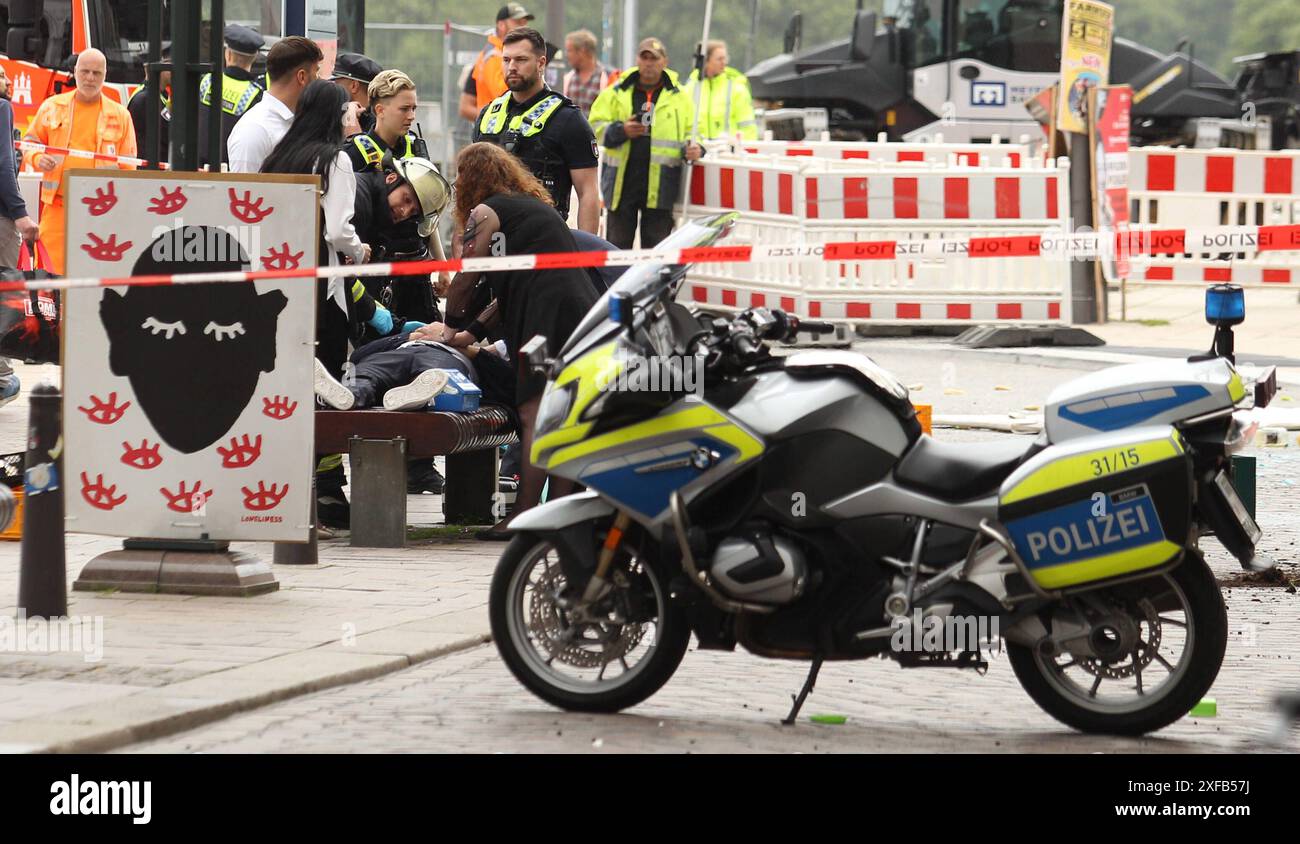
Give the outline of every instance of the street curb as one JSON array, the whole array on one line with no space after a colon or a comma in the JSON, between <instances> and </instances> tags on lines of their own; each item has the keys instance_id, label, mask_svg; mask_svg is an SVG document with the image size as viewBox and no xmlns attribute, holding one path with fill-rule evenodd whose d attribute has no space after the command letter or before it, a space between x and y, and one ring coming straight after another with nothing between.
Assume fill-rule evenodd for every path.
<instances>
[{"instance_id":1,"label":"street curb","mask_svg":"<svg viewBox=\"0 0 1300 844\"><path fill-rule=\"evenodd\" d=\"M288 684L247 691L229 699L204 705L175 708L177 699L183 701L186 684L237 684L243 674L261 673L269 663L300 658L305 654L340 656L326 645L170 685L154 688L115 700L87 705L30 721L13 722L0 730L0 747L10 752L53 753L102 753L186 731L238 714L315 692L375 679L431 660L474 648L491 641L490 633L473 633L406 655L353 654L361 665ZM55 738L53 733L83 730L85 734L70 738ZM126 709L104 723L105 710L122 707ZM30 738L43 732L52 734L47 744Z\"/></svg>"}]
</instances>

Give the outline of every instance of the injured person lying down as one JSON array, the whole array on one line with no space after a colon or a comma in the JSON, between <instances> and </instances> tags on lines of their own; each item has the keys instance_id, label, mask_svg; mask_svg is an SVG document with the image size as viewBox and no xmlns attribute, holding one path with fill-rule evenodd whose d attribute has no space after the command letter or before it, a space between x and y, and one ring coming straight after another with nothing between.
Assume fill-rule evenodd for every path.
<instances>
[{"instance_id":1,"label":"injured person lying down","mask_svg":"<svg viewBox=\"0 0 1300 844\"><path fill-rule=\"evenodd\" d=\"M359 348L350 356L351 370L342 383L333 378L318 359L315 365L315 392L323 405L340 410L362 409L380 406L389 411L413 411L442 409L467 411L477 409L475 402L463 403L456 397L479 390L482 404L512 408L515 391L513 367L506 360L503 344L457 347L426 339L413 339L412 334L379 339Z\"/></svg>"}]
</instances>

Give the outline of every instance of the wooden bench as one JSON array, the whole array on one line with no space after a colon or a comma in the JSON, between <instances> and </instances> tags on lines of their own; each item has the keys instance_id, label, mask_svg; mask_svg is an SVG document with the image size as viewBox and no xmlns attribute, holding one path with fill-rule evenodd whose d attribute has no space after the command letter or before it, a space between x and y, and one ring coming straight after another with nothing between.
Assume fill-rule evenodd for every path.
<instances>
[{"instance_id":1,"label":"wooden bench","mask_svg":"<svg viewBox=\"0 0 1300 844\"><path fill-rule=\"evenodd\" d=\"M442 501L447 524L490 524L498 520L492 509L498 486L497 448L518 442L511 415L499 407L487 407L469 414L436 412L393 412L381 410L317 411L315 415L315 450L318 455L346 453L350 455L351 544L356 547L404 547L406 535L407 460L446 456L446 484Z\"/></svg>"}]
</instances>

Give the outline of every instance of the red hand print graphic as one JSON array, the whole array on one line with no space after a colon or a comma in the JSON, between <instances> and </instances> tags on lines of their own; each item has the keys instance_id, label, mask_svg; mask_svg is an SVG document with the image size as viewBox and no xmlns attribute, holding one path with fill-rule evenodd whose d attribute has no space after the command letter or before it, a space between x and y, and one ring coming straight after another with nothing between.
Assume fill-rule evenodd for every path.
<instances>
[{"instance_id":1,"label":"red hand print graphic","mask_svg":"<svg viewBox=\"0 0 1300 844\"><path fill-rule=\"evenodd\" d=\"M284 396L275 396L272 398L263 398L264 407L263 414L273 419L280 420L288 419L292 416L298 405L296 401L290 403L288 397Z\"/></svg>"},{"instance_id":2,"label":"red hand print graphic","mask_svg":"<svg viewBox=\"0 0 1300 844\"><path fill-rule=\"evenodd\" d=\"M245 487L241 488L245 497L244 502L246 509L253 511L264 511L273 509L279 505L289 491L289 485L285 484L282 490L274 483L268 489L264 482L259 482L255 491Z\"/></svg>"},{"instance_id":3,"label":"red hand print graphic","mask_svg":"<svg viewBox=\"0 0 1300 844\"><path fill-rule=\"evenodd\" d=\"M232 437L229 448L217 447L217 452L223 457L222 468L243 468L251 465L260 457L262 448L262 435L257 435L255 442L250 442L250 435L244 435L241 442L238 438Z\"/></svg>"},{"instance_id":4,"label":"red hand print graphic","mask_svg":"<svg viewBox=\"0 0 1300 844\"><path fill-rule=\"evenodd\" d=\"M160 215L166 215L174 213L184 207L188 201L179 185L175 190L170 192L164 187L160 188L161 196L150 199L150 206L148 212Z\"/></svg>"},{"instance_id":5,"label":"red hand print graphic","mask_svg":"<svg viewBox=\"0 0 1300 844\"><path fill-rule=\"evenodd\" d=\"M93 216L101 216L107 213L116 205L118 198L115 192L115 183L110 181L106 190L102 188L96 188L96 195L92 197L84 197L81 201L88 206L89 213Z\"/></svg>"},{"instance_id":6,"label":"red hand print graphic","mask_svg":"<svg viewBox=\"0 0 1300 844\"><path fill-rule=\"evenodd\" d=\"M187 491L185 482L181 482L178 493L173 493L165 488L160 488L160 492L167 500L167 508L173 511L181 513L194 513L202 510L213 494L212 490L202 491L202 482L198 481Z\"/></svg>"},{"instance_id":7,"label":"red hand print graphic","mask_svg":"<svg viewBox=\"0 0 1300 844\"><path fill-rule=\"evenodd\" d=\"M90 422L103 425L111 425L121 419L127 408L131 407L131 402L125 402L121 405L117 406L117 392L112 392L106 401L94 395L90 395L91 408L78 406L78 410L86 414Z\"/></svg>"},{"instance_id":8,"label":"red hand print graphic","mask_svg":"<svg viewBox=\"0 0 1300 844\"><path fill-rule=\"evenodd\" d=\"M245 223L259 223L274 211L274 206L263 209L261 205L265 201L265 197L259 197L255 201L251 199L251 191L244 191L242 198L237 195L235 189L230 188L228 192L230 199L230 209L233 216Z\"/></svg>"},{"instance_id":9,"label":"red hand print graphic","mask_svg":"<svg viewBox=\"0 0 1300 844\"><path fill-rule=\"evenodd\" d=\"M267 255L261 258L262 267L267 270L286 270L297 269L304 253L300 251L295 253L290 253L289 244L286 242L282 244L281 251L277 252L275 248L271 249Z\"/></svg>"},{"instance_id":10,"label":"red hand print graphic","mask_svg":"<svg viewBox=\"0 0 1300 844\"><path fill-rule=\"evenodd\" d=\"M106 241L91 233L87 233L94 245L84 244L80 247L96 260L109 261L117 261L121 260L126 251L133 245L131 240L118 245L116 234L110 235Z\"/></svg>"},{"instance_id":11,"label":"red hand print graphic","mask_svg":"<svg viewBox=\"0 0 1300 844\"><path fill-rule=\"evenodd\" d=\"M86 472L82 472L80 476L82 483L81 493L85 501L93 507L101 510L110 511L128 500L126 496L115 497L117 485L105 486L102 474L96 476L96 480L92 484Z\"/></svg>"},{"instance_id":12,"label":"red hand print graphic","mask_svg":"<svg viewBox=\"0 0 1300 844\"><path fill-rule=\"evenodd\" d=\"M124 452L120 462L132 467L147 470L155 468L163 462L160 453L160 444L149 445L146 438L139 447L134 447L128 442L122 442Z\"/></svg>"}]
</instances>

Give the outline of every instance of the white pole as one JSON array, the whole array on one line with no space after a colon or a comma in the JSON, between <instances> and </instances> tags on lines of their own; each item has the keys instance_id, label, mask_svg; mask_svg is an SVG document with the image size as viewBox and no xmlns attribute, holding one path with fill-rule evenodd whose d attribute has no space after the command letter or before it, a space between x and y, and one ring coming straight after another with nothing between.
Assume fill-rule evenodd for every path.
<instances>
[{"instance_id":1,"label":"white pole","mask_svg":"<svg viewBox=\"0 0 1300 844\"><path fill-rule=\"evenodd\" d=\"M707 60L708 43L710 32L713 0L706 0L704 26L699 50L696 57L697 82L694 94L694 114L690 141L699 141L699 123L703 83L705 76L704 67ZM682 224L689 218L690 204L690 191L689 186L692 173L692 164L686 161L683 176Z\"/></svg>"},{"instance_id":2,"label":"white pole","mask_svg":"<svg viewBox=\"0 0 1300 844\"><path fill-rule=\"evenodd\" d=\"M623 9L622 52L620 66L625 69L636 64L636 47L638 43L638 5L637 0L624 0Z\"/></svg>"}]
</instances>

